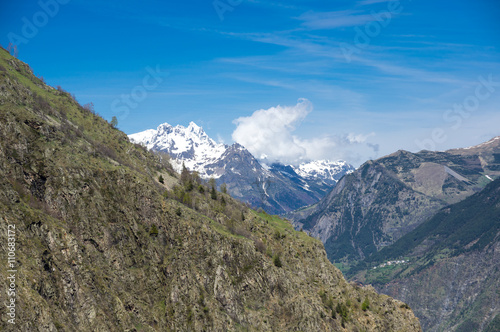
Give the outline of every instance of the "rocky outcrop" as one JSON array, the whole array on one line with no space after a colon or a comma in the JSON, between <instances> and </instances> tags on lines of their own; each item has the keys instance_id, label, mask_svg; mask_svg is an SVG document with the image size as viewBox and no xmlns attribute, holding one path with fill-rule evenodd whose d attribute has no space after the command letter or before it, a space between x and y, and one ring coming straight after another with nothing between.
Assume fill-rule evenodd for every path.
<instances>
[{"instance_id":1,"label":"rocky outcrop","mask_svg":"<svg viewBox=\"0 0 500 332\"><path fill-rule=\"evenodd\" d=\"M500 297L498 293L500 286L500 273L497 268L500 264L500 246L498 242L486 250L440 260L432 266L407 278L395 279L387 284L376 287L379 291L404 301L410 305L421 322L424 331L486 331L496 316L500 314Z\"/></svg>"},{"instance_id":2,"label":"rocky outcrop","mask_svg":"<svg viewBox=\"0 0 500 332\"><path fill-rule=\"evenodd\" d=\"M214 178L219 187L224 184L229 194L243 202L250 204L255 209L261 209L272 214L283 214L317 202L329 192L343 175L355 169L344 161L331 162L326 160L303 163L297 166L284 165L279 163L267 165L257 159L242 145L235 143L229 146L221 143L217 143L206 134L202 128L191 122L187 128L179 125L174 127L167 123L160 125L156 130L150 129L136 134L128 135L131 141L142 145L151 150L171 155L174 167L180 172L185 167L191 171L195 171L206 180Z\"/></svg>"},{"instance_id":3,"label":"rocky outcrop","mask_svg":"<svg viewBox=\"0 0 500 332\"><path fill-rule=\"evenodd\" d=\"M324 242L330 261L338 263L344 263L348 266L366 258L399 239L435 214L438 210L449 204L458 202L481 190L485 185L500 175L500 158L500 140L494 139L489 142L467 149L438 152L423 151L415 154L405 151L400 151L377 160L367 162L354 172L343 177L334 189L318 203L288 215L294 222L296 229L302 228Z\"/></svg>"},{"instance_id":4,"label":"rocky outcrop","mask_svg":"<svg viewBox=\"0 0 500 332\"><path fill-rule=\"evenodd\" d=\"M28 66L10 57L5 50L0 50L0 231L4 237L15 226L15 259L12 263L16 280L14 297L7 292L7 261L0 263L0 303L15 302L15 326L9 320L10 308L0 306L0 329L8 331L297 331L420 331L419 322L404 303L376 293L373 289L350 284L328 260L321 242L294 230L287 220L252 211L227 195L215 192L194 175L184 175L179 179L165 160L128 141L127 136L90 111L81 107L62 89L52 89L33 76ZM4 256L8 251L7 241L1 241L0 249Z\"/></svg>"},{"instance_id":5,"label":"rocky outcrop","mask_svg":"<svg viewBox=\"0 0 500 332\"><path fill-rule=\"evenodd\" d=\"M411 306L419 318L425 331L498 331L498 315L500 315L500 273L499 269L500 259L500 178L488 185L480 192L458 203L449 206L441 210L432 218L357 266L351 269L350 274L355 274L354 278L374 285L377 290L406 302Z\"/></svg>"}]
</instances>

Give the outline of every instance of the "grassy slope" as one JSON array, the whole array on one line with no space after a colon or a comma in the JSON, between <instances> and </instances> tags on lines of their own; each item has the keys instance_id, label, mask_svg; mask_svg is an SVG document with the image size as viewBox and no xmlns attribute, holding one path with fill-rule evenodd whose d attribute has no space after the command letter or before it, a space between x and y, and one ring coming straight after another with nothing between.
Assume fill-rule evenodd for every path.
<instances>
[{"instance_id":1,"label":"grassy slope","mask_svg":"<svg viewBox=\"0 0 500 332\"><path fill-rule=\"evenodd\" d=\"M495 325L494 317L499 314L497 307L500 302L498 291L500 276L498 270L499 259L498 255L500 228L500 178L486 186L484 190L456 204L449 206L392 245L385 248L351 270L352 275L364 282L376 285L377 289L408 302L415 310L422 322L424 328L430 331L447 330L466 331L487 329L488 324ZM409 260L409 263L372 269L382 263L399 259Z\"/></svg>"},{"instance_id":2,"label":"grassy slope","mask_svg":"<svg viewBox=\"0 0 500 332\"><path fill-rule=\"evenodd\" d=\"M193 176L180 181L165 160L129 142L125 134L113 128L103 119L82 108L66 92L49 87L32 75L29 67L0 50L0 232L5 235L8 223L16 225L18 277L17 322L15 329L19 331L232 330L310 330L339 330L344 326L349 330L419 330L418 320L401 303L376 293L369 288L354 287L346 282L339 271L330 264L320 242L294 230L286 220L252 211L226 195L219 193L212 199L208 187ZM13 329L6 321L6 307L0 307L1 329ZM0 302L7 301L4 282L0 286ZM360 307L363 300L368 298L371 306L365 311ZM167 179L168 188L157 181L160 174ZM5 264L0 264L1 276L6 274ZM2 241L2 253L7 248Z\"/></svg>"},{"instance_id":3,"label":"grassy slope","mask_svg":"<svg viewBox=\"0 0 500 332\"><path fill-rule=\"evenodd\" d=\"M383 249L365 260L366 266L375 266L384 262L410 256L425 257L428 262L434 257L444 253L448 257L456 256L466 252L483 250L487 246L494 242L500 229L500 178L486 186L484 190L460 202L443 209L432 218L401 238L393 244ZM356 267L351 272L356 272Z\"/></svg>"}]
</instances>

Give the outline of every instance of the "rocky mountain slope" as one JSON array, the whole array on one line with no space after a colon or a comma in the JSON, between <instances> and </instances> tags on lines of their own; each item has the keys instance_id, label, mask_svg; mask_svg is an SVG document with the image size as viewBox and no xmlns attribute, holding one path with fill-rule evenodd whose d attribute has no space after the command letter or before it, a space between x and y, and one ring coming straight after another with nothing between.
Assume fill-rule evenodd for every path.
<instances>
[{"instance_id":1,"label":"rocky mountain slope","mask_svg":"<svg viewBox=\"0 0 500 332\"><path fill-rule=\"evenodd\" d=\"M130 135L131 141L144 145L150 150L168 153L173 159L174 167L180 172L183 164L189 170L198 172L202 178L207 179L212 178L216 179L219 186L226 183L228 192L234 197L249 204L255 208L262 208L269 213L276 214L282 214L315 203L333 188L338 180L345 174L354 171L353 167L345 162L315 161L302 164L298 166L292 166L277 164L267 166L261 163L242 146L236 143L230 146L216 142L205 133L202 128L191 122L187 128L179 125L174 127L167 123L161 125L155 130L150 130Z\"/></svg>"},{"instance_id":2,"label":"rocky mountain slope","mask_svg":"<svg viewBox=\"0 0 500 332\"><path fill-rule=\"evenodd\" d=\"M167 123L159 125L156 130L151 129L135 134L129 135L129 139L133 142L143 145L149 150L167 152L173 159L174 166L180 173L183 164L191 171L195 171L199 173L201 177L206 178L212 177L217 178L220 176L211 168L205 166L216 163L226 151L229 148L225 144L217 143L206 134L202 128L191 122L186 128L180 125L174 126Z\"/></svg>"},{"instance_id":3,"label":"rocky mountain slope","mask_svg":"<svg viewBox=\"0 0 500 332\"><path fill-rule=\"evenodd\" d=\"M250 210L234 199L207 186L196 175L185 172L179 177L165 160L138 145L131 144L126 136L103 119L78 105L66 91L49 87L33 75L29 67L0 48L0 231L4 240L0 244L4 259L0 267L0 303L15 303L15 313L4 305L0 306L0 330L11 331L320 331L420 331L419 323L408 306L385 295L378 295L371 287L361 287L347 283L340 272L328 262L322 243L301 232L296 232L286 220ZM15 295L7 291L10 286L6 278L8 269L15 269ZM15 258L7 265L8 243L15 243ZM8 234L15 241L5 240Z\"/></svg>"},{"instance_id":4,"label":"rocky mountain slope","mask_svg":"<svg viewBox=\"0 0 500 332\"><path fill-rule=\"evenodd\" d=\"M378 290L409 303L421 321L424 331L500 331L500 178L488 185L485 189L463 201L442 209L433 217L391 245L383 249L352 269L349 273L362 282L373 284Z\"/></svg>"},{"instance_id":5,"label":"rocky mountain slope","mask_svg":"<svg viewBox=\"0 0 500 332\"><path fill-rule=\"evenodd\" d=\"M418 153L400 151L377 160L367 162L354 172L343 177L334 189L318 203L289 215L293 219L296 229L302 228L324 242L330 260L337 263L347 272L350 265L369 256L395 241L428 219L444 206L457 202L479 191L488 183L500 175L500 139L496 138L490 141L475 147L440 152L422 151Z\"/></svg>"}]
</instances>

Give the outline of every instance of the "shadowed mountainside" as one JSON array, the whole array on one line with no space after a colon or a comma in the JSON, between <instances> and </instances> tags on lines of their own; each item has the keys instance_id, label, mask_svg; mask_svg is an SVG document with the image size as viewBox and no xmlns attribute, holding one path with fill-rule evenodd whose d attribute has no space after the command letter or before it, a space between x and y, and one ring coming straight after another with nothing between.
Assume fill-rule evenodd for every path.
<instances>
[{"instance_id":1,"label":"shadowed mountainside","mask_svg":"<svg viewBox=\"0 0 500 332\"><path fill-rule=\"evenodd\" d=\"M90 111L79 106L66 91L49 87L33 75L29 67L0 49L0 233L7 234L8 225L16 225L16 326L9 324L6 305L0 306L0 329L20 331L286 331L362 331L420 331L419 322L404 303L376 293L371 287L360 287L347 283L340 272L328 261L322 244L304 233L294 231L290 223L280 218L254 212L227 195L217 192L195 175L184 172L179 178L165 159L129 142L127 136ZM0 284L0 303L8 302L5 278ZM7 264L0 264L0 276L6 276ZM1 251L7 253L6 241L1 241Z\"/></svg>"},{"instance_id":2,"label":"shadowed mountainside","mask_svg":"<svg viewBox=\"0 0 500 332\"><path fill-rule=\"evenodd\" d=\"M460 202L442 209L433 217L397 241L351 269L350 273L355 279L375 285L376 289L410 304L419 318L425 331L498 331L500 319L500 241L500 178L480 192ZM384 263L405 260L403 264L384 265Z\"/></svg>"},{"instance_id":3,"label":"shadowed mountainside","mask_svg":"<svg viewBox=\"0 0 500 332\"><path fill-rule=\"evenodd\" d=\"M424 151L417 153L400 151L374 161L367 162L354 172L343 177L332 191L318 203L290 214L296 229L302 228L314 236L320 238L325 245L329 259L333 262L343 264L346 272L351 264L365 259L409 232L428 219L444 206L458 202L479 191L488 183L500 175L500 139L496 138L476 147L439 152Z\"/></svg>"}]
</instances>

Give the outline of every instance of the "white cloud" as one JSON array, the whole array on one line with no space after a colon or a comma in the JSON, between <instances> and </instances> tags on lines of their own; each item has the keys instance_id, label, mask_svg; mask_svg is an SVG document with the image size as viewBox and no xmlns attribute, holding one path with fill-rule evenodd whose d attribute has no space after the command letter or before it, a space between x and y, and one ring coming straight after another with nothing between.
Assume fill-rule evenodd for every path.
<instances>
[{"instance_id":1,"label":"white cloud","mask_svg":"<svg viewBox=\"0 0 500 332\"><path fill-rule=\"evenodd\" d=\"M359 149L366 141L373 133L367 135L350 133L346 135L332 135L309 138L301 138L293 134L295 130L312 110L312 103L306 99L300 99L295 106L278 106L255 111L251 116L239 118L233 121L237 126L232 135L233 140L246 147L255 157L268 163L279 162L286 164L296 164L310 160L328 159L332 160L345 159L352 159Z\"/></svg>"},{"instance_id":2,"label":"white cloud","mask_svg":"<svg viewBox=\"0 0 500 332\"><path fill-rule=\"evenodd\" d=\"M298 19L304 21L302 25L313 30L320 29L332 29L346 27L359 26L375 20L374 16L369 14L365 14L359 11L345 10L346 11L322 12L309 12L301 15Z\"/></svg>"},{"instance_id":3,"label":"white cloud","mask_svg":"<svg viewBox=\"0 0 500 332\"><path fill-rule=\"evenodd\" d=\"M350 143L364 143L370 137L375 135L375 133L371 133L367 135L362 134L358 134L350 133L346 136L346 138L349 142Z\"/></svg>"},{"instance_id":4,"label":"white cloud","mask_svg":"<svg viewBox=\"0 0 500 332\"><path fill-rule=\"evenodd\" d=\"M392 0L365 0L363 1L359 1L358 4L360 6L370 5L379 3L383 3L391 1Z\"/></svg>"},{"instance_id":5,"label":"white cloud","mask_svg":"<svg viewBox=\"0 0 500 332\"><path fill-rule=\"evenodd\" d=\"M287 162L299 160L306 155L306 151L292 134L295 129L295 125L301 122L312 109L312 105L307 99L300 99L296 106L281 106L273 107L267 110L260 110L256 111L249 117L241 117L233 121L237 126L232 135L233 140L243 145L255 156L260 159L268 159L271 161L280 161Z\"/></svg>"}]
</instances>

